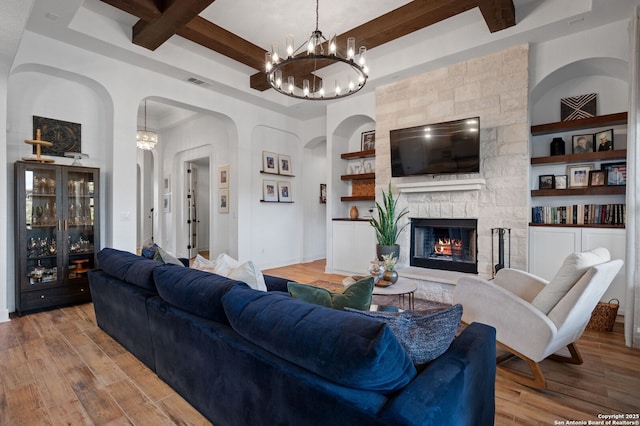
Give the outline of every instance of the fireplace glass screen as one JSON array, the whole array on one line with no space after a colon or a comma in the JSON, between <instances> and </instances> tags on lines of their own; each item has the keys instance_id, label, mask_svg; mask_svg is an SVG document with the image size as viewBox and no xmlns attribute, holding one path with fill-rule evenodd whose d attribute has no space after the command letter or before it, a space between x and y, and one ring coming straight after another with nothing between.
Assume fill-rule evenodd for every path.
<instances>
[{"instance_id":1,"label":"fireplace glass screen","mask_svg":"<svg viewBox=\"0 0 640 426\"><path fill-rule=\"evenodd\" d=\"M477 273L477 219L412 219L411 224L412 235L410 261L412 266L463 272Z\"/></svg>"}]
</instances>

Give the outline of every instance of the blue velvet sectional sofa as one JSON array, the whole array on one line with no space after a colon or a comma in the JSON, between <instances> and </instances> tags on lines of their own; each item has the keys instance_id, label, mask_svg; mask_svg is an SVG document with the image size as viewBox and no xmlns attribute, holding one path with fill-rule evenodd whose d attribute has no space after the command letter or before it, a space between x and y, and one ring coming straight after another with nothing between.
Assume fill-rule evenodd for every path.
<instances>
[{"instance_id":1,"label":"blue velvet sectional sofa","mask_svg":"<svg viewBox=\"0 0 640 426\"><path fill-rule=\"evenodd\" d=\"M387 325L369 317L310 304L290 297L285 292L286 280L265 276L268 293L250 289L246 284L210 273L159 262L107 247L98 254L99 268L88 273L98 325L126 348L187 400L216 426L303 425L492 425L494 420L495 329L482 324L472 323L456 338L444 354L418 370Z\"/></svg>"}]
</instances>

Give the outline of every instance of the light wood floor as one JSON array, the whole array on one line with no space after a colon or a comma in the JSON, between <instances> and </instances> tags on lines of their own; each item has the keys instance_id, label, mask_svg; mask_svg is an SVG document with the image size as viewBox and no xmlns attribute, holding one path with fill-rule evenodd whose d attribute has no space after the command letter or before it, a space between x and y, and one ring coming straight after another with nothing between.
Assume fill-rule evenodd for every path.
<instances>
[{"instance_id":1,"label":"light wood floor","mask_svg":"<svg viewBox=\"0 0 640 426\"><path fill-rule=\"evenodd\" d=\"M134 357L96 326L92 303L26 315L0 325L0 425L80 425L84 424L127 425L156 425L169 424L192 425L210 424L201 415ZM640 351L624 347L622 324L618 323L612 333L587 331L577 344L585 362L580 366L571 366L545 360L541 365L550 387L544 391L536 391L514 383L498 375L496 382L496 425L554 425L556 421L597 419L598 414L630 414L640 412ZM340 281L342 276L324 274L324 261L309 263L265 271L300 282L319 280ZM513 368L525 368L519 361L514 361Z\"/></svg>"}]
</instances>

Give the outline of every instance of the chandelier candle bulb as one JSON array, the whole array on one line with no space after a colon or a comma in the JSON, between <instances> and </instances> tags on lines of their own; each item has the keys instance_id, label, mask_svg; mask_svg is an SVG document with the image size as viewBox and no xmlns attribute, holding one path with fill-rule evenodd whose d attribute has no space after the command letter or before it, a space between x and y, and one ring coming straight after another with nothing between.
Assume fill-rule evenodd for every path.
<instances>
[{"instance_id":1,"label":"chandelier candle bulb","mask_svg":"<svg viewBox=\"0 0 640 426\"><path fill-rule=\"evenodd\" d=\"M291 94L292 93L294 92L295 84L294 77L292 76L288 76L287 81L288 79L288 90Z\"/></svg>"},{"instance_id":2,"label":"chandelier candle bulb","mask_svg":"<svg viewBox=\"0 0 640 426\"><path fill-rule=\"evenodd\" d=\"M280 70L276 70L275 75L275 83L278 88L281 88L282 84L282 71Z\"/></svg>"},{"instance_id":3,"label":"chandelier candle bulb","mask_svg":"<svg viewBox=\"0 0 640 426\"><path fill-rule=\"evenodd\" d=\"M304 96L309 96L310 91L309 86L309 81L308 79L304 79L303 82L303 92Z\"/></svg>"},{"instance_id":4,"label":"chandelier candle bulb","mask_svg":"<svg viewBox=\"0 0 640 426\"><path fill-rule=\"evenodd\" d=\"M329 54L332 55L336 55L337 47L336 36L335 34L330 38L329 47Z\"/></svg>"},{"instance_id":5,"label":"chandelier candle bulb","mask_svg":"<svg viewBox=\"0 0 640 426\"><path fill-rule=\"evenodd\" d=\"M277 42L273 42L272 45L272 62L273 64L277 64L279 61L279 43Z\"/></svg>"},{"instance_id":6,"label":"chandelier candle bulb","mask_svg":"<svg viewBox=\"0 0 640 426\"><path fill-rule=\"evenodd\" d=\"M286 38L286 48L287 58L291 58L293 56L294 50L294 40L293 35L289 34Z\"/></svg>"},{"instance_id":7,"label":"chandelier candle bulb","mask_svg":"<svg viewBox=\"0 0 640 426\"><path fill-rule=\"evenodd\" d=\"M359 64L362 66L364 66L366 62L366 48L365 46L361 46L359 49Z\"/></svg>"},{"instance_id":8,"label":"chandelier candle bulb","mask_svg":"<svg viewBox=\"0 0 640 426\"><path fill-rule=\"evenodd\" d=\"M266 52L265 55L265 68L267 73L269 73L272 69L273 66L272 61L272 56L271 52Z\"/></svg>"},{"instance_id":9,"label":"chandelier candle bulb","mask_svg":"<svg viewBox=\"0 0 640 426\"><path fill-rule=\"evenodd\" d=\"M347 58L352 61L355 55L355 38L350 36L347 40Z\"/></svg>"}]
</instances>

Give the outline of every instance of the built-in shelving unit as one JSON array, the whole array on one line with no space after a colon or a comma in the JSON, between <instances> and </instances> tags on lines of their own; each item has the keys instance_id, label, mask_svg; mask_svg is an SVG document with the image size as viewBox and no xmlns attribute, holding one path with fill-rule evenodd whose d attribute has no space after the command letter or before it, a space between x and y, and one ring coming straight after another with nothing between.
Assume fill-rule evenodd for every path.
<instances>
[{"instance_id":1,"label":"built-in shelving unit","mask_svg":"<svg viewBox=\"0 0 640 426\"><path fill-rule=\"evenodd\" d=\"M601 128L620 126L627 124L627 112L623 112L582 119L550 123L531 126L531 136L568 133L584 130L595 130ZM531 158L531 167L556 165L560 166L569 164L616 160L625 161L627 156L627 149L615 149L617 150L550 156L542 156ZM532 197L615 196L625 196L626 186L620 186L591 186L579 188L553 189L531 189L530 193ZM530 223L530 226L583 227L618 228L625 227L620 224L567 224ZM572 204L569 200L566 204Z\"/></svg>"},{"instance_id":2,"label":"built-in shelving unit","mask_svg":"<svg viewBox=\"0 0 640 426\"><path fill-rule=\"evenodd\" d=\"M352 195L348 196L342 196L340 200L344 202L353 201L375 201L375 196L374 189L375 183L375 173L371 172L369 173L361 173L341 175L341 180L346 181L352 181ZM341 154L341 159L348 160L355 160L375 157L375 150L366 150L364 151L360 151L344 153ZM369 187L374 191L369 191L372 193L362 193L362 190L366 191L365 187Z\"/></svg>"}]
</instances>

